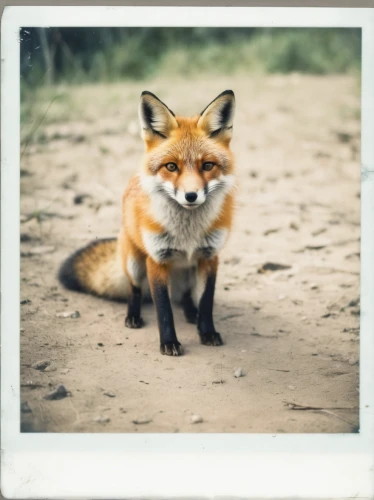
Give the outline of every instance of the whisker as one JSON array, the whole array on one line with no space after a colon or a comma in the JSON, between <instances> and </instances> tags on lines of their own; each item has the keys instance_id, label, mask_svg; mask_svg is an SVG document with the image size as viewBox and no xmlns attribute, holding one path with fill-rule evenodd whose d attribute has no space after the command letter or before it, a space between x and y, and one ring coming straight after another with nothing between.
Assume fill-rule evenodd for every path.
<instances>
[{"instance_id":1,"label":"whisker","mask_svg":"<svg viewBox=\"0 0 374 500\"><path fill-rule=\"evenodd\" d=\"M158 193L162 194L166 194L172 198L175 198L175 194L173 189L172 188L164 187L160 186L158 190Z\"/></svg>"},{"instance_id":2,"label":"whisker","mask_svg":"<svg viewBox=\"0 0 374 500\"><path fill-rule=\"evenodd\" d=\"M224 184L223 183L219 183L214 185L208 188L208 193L212 193L214 191L223 187L224 187Z\"/></svg>"}]
</instances>

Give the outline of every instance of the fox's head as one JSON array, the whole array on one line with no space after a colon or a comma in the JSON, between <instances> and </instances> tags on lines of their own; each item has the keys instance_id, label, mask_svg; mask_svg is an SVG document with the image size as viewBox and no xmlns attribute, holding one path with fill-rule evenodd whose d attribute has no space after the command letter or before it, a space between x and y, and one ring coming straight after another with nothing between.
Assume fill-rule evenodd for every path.
<instances>
[{"instance_id":1,"label":"fox's head","mask_svg":"<svg viewBox=\"0 0 374 500\"><path fill-rule=\"evenodd\" d=\"M233 175L234 164L233 155L229 147L232 134L235 100L234 93L230 90L226 90L217 97L197 116L190 118L177 116L161 101L153 94L146 91L142 93L139 108L139 115L143 138L146 148L146 156L142 178L143 185L150 194L157 192L187 209L196 209L208 200L212 199L220 193L227 192L233 187L234 180Z\"/></svg>"}]
</instances>

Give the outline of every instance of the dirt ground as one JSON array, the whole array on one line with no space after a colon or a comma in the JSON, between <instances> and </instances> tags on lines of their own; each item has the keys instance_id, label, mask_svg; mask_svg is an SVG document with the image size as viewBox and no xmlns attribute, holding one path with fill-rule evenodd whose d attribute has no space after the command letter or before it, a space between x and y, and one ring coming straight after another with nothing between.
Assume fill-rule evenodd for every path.
<instances>
[{"instance_id":1,"label":"dirt ground","mask_svg":"<svg viewBox=\"0 0 374 500\"><path fill-rule=\"evenodd\" d=\"M206 78L196 82L167 81L60 88L33 140L22 146L21 177L21 359L22 427L24 431L70 432L182 432L337 433L356 432L359 427L359 393L360 109L359 82L352 76L311 77L294 74L290 76ZM142 89L154 92L176 112L194 114L204 108L217 94L229 87L236 92L237 106L232 146L237 158L237 209L233 233L222 255L215 301L215 323L226 344L220 348L200 345L194 325L186 324L180 310L174 308L178 336L186 352L179 358L161 356L153 304L144 306L145 329L131 330L124 327L126 305L67 291L56 281L58 266L68 254L96 238L117 235L120 221L120 200L124 187L141 160L143 149L137 126L137 102ZM61 383L72 395L57 401L42 398ZM258 272L268 262L288 266L281 270ZM50 103L45 96L34 108L44 113ZM80 317L59 317L57 313L79 311ZM44 371L31 366L40 361L50 362ZM22 125L24 138L36 122ZM297 411L290 402L312 408ZM203 422L192 423L191 415L200 415ZM233 373L240 367L245 375L237 379Z\"/></svg>"}]
</instances>

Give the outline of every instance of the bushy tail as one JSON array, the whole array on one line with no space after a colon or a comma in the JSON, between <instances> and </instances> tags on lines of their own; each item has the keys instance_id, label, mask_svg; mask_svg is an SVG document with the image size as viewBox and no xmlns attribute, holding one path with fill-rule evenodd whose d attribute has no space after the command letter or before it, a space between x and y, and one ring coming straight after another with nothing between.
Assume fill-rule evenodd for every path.
<instances>
[{"instance_id":1,"label":"bushy tail","mask_svg":"<svg viewBox=\"0 0 374 500\"><path fill-rule=\"evenodd\" d=\"M127 278L123 271L118 241L117 238L96 240L85 247L80 249L66 259L59 270L58 279L67 289L89 293L114 300L126 300L129 292L129 283Z\"/></svg>"}]
</instances>

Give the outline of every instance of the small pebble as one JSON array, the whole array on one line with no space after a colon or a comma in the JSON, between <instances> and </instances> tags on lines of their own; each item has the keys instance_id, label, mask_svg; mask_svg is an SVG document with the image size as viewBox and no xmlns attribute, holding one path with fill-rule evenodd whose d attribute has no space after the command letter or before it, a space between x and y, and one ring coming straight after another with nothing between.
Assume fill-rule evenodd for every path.
<instances>
[{"instance_id":1,"label":"small pebble","mask_svg":"<svg viewBox=\"0 0 374 500\"><path fill-rule=\"evenodd\" d=\"M91 198L91 195L87 194L78 194L76 195L75 195L73 200L74 204L82 204L86 198Z\"/></svg>"},{"instance_id":2,"label":"small pebble","mask_svg":"<svg viewBox=\"0 0 374 500\"><path fill-rule=\"evenodd\" d=\"M127 413L127 410L125 408L121 407L120 410L121 413Z\"/></svg>"},{"instance_id":3,"label":"small pebble","mask_svg":"<svg viewBox=\"0 0 374 500\"><path fill-rule=\"evenodd\" d=\"M349 365L353 366L359 363L359 359L354 357L350 358L348 360Z\"/></svg>"},{"instance_id":4,"label":"small pebble","mask_svg":"<svg viewBox=\"0 0 374 500\"><path fill-rule=\"evenodd\" d=\"M243 372L242 368L239 368L234 372L234 376L237 378L241 378L240 377L244 376L244 372Z\"/></svg>"},{"instance_id":5,"label":"small pebble","mask_svg":"<svg viewBox=\"0 0 374 500\"><path fill-rule=\"evenodd\" d=\"M318 289L318 285L316 283L312 283L310 286L311 291L312 290L314 290Z\"/></svg>"},{"instance_id":6,"label":"small pebble","mask_svg":"<svg viewBox=\"0 0 374 500\"><path fill-rule=\"evenodd\" d=\"M115 396L116 395L110 392L104 392L104 396L105 395L109 397L114 398Z\"/></svg>"},{"instance_id":7,"label":"small pebble","mask_svg":"<svg viewBox=\"0 0 374 500\"><path fill-rule=\"evenodd\" d=\"M31 365L32 368L40 371L44 371L50 364L51 363L47 360L44 360L36 362Z\"/></svg>"},{"instance_id":8,"label":"small pebble","mask_svg":"<svg viewBox=\"0 0 374 500\"><path fill-rule=\"evenodd\" d=\"M280 294L278 297L279 300L284 300L286 297L286 295Z\"/></svg>"},{"instance_id":9,"label":"small pebble","mask_svg":"<svg viewBox=\"0 0 374 500\"><path fill-rule=\"evenodd\" d=\"M199 415L197 414L195 414L191 416L191 422L192 424L201 423L203 422L203 418Z\"/></svg>"},{"instance_id":10,"label":"small pebble","mask_svg":"<svg viewBox=\"0 0 374 500\"><path fill-rule=\"evenodd\" d=\"M21 233L20 238L20 242L27 242L32 240L32 238L29 234L25 233ZM21 175L22 177L22 172Z\"/></svg>"},{"instance_id":11,"label":"small pebble","mask_svg":"<svg viewBox=\"0 0 374 500\"><path fill-rule=\"evenodd\" d=\"M62 369L61 368L60 373L65 375L65 374L69 373L69 369Z\"/></svg>"},{"instance_id":12,"label":"small pebble","mask_svg":"<svg viewBox=\"0 0 374 500\"><path fill-rule=\"evenodd\" d=\"M27 401L23 401L25 402L21 402L21 412L24 413L32 413L32 411L30 407L29 406Z\"/></svg>"},{"instance_id":13,"label":"small pebble","mask_svg":"<svg viewBox=\"0 0 374 500\"><path fill-rule=\"evenodd\" d=\"M23 299L25 300L21 300L20 303L22 305L28 304L32 302L30 299Z\"/></svg>"},{"instance_id":14,"label":"small pebble","mask_svg":"<svg viewBox=\"0 0 374 500\"><path fill-rule=\"evenodd\" d=\"M56 317L61 318L79 318L80 316L80 315L79 311L67 311L65 312L61 312L56 314Z\"/></svg>"},{"instance_id":15,"label":"small pebble","mask_svg":"<svg viewBox=\"0 0 374 500\"><path fill-rule=\"evenodd\" d=\"M110 418L108 417L100 416L98 416L94 418L93 421L99 423L106 423L110 422Z\"/></svg>"},{"instance_id":16,"label":"small pebble","mask_svg":"<svg viewBox=\"0 0 374 500\"><path fill-rule=\"evenodd\" d=\"M133 420L132 419L132 423L139 425L147 424L153 421L152 420L152 419L146 416L144 416Z\"/></svg>"},{"instance_id":17,"label":"small pebble","mask_svg":"<svg viewBox=\"0 0 374 500\"><path fill-rule=\"evenodd\" d=\"M50 400L57 400L62 399L68 396L71 396L71 392L67 391L64 385L58 385L55 390L46 395L43 399Z\"/></svg>"}]
</instances>

